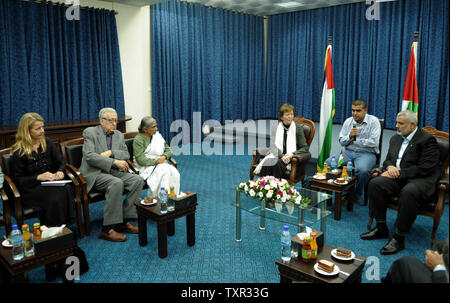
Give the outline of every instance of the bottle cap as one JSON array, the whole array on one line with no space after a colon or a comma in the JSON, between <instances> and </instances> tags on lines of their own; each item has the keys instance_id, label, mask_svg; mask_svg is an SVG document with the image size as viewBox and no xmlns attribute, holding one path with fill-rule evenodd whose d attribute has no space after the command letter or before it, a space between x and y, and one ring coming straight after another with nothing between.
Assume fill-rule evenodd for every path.
<instances>
[{"instance_id":1,"label":"bottle cap","mask_svg":"<svg viewBox=\"0 0 450 303\"><path fill-rule=\"evenodd\" d=\"M161 187L161 190L165 190L165 188L163 187Z\"/></svg>"},{"instance_id":2,"label":"bottle cap","mask_svg":"<svg viewBox=\"0 0 450 303\"><path fill-rule=\"evenodd\" d=\"M314 231L310 233L311 238L312 237L316 237L317 236L317 232Z\"/></svg>"},{"instance_id":3,"label":"bottle cap","mask_svg":"<svg viewBox=\"0 0 450 303\"><path fill-rule=\"evenodd\" d=\"M289 231L289 226L288 225L284 225L283 230L287 231L288 229Z\"/></svg>"},{"instance_id":4,"label":"bottle cap","mask_svg":"<svg viewBox=\"0 0 450 303\"><path fill-rule=\"evenodd\" d=\"M18 225L17 224L15 224L13 225L12 226L13 231L14 229L18 229Z\"/></svg>"},{"instance_id":5,"label":"bottle cap","mask_svg":"<svg viewBox=\"0 0 450 303\"><path fill-rule=\"evenodd\" d=\"M311 237L309 236L305 236L304 238L304 242L309 242L311 239Z\"/></svg>"}]
</instances>

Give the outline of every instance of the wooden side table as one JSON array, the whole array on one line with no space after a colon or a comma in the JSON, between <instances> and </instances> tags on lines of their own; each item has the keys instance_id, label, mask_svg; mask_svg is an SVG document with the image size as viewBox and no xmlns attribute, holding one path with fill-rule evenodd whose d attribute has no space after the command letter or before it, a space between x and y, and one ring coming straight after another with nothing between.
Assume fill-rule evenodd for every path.
<instances>
[{"instance_id":1,"label":"wooden side table","mask_svg":"<svg viewBox=\"0 0 450 303\"><path fill-rule=\"evenodd\" d=\"M12 248L6 248L0 245L0 270L3 283L4 282L16 283L17 282L26 282L25 273L29 270L61 260L74 255L75 242L71 245L67 246L52 251L29 257L24 257L22 260L16 261L12 259Z\"/></svg>"},{"instance_id":2,"label":"wooden side table","mask_svg":"<svg viewBox=\"0 0 450 303\"><path fill-rule=\"evenodd\" d=\"M344 199L348 200L347 201L347 207L350 212L353 208L353 202L351 198L354 198L354 193L356 181L356 177L353 176L352 179L347 181L348 183L344 185L337 184L333 182L331 183L326 180L318 180L311 177L310 183L311 189L319 191L324 191L328 193L335 193L334 220L341 220L341 206ZM344 196L345 191L349 192Z\"/></svg>"},{"instance_id":3,"label":"wooden side table","mask_svg":"<svg viewBox=\"0 0 450 303\"><path fill-rule=\"evenodd\" d=\"M318 254L317 259L307 263L297 259L292 259L287 263L283 262L281 258L276 261L280 276L280 283L291 283L291 281L321 283L361 283L363 270L367 258L356 255L354 260L348 261L341 261L331 256L331 251L335 248L327 245L323 245L322 249ZM319 274L314 269L314 264L318 262L321 258L327 260L334 262L339 267L340 271L348 273L349 275L344 274L340 272L333 276L327 276Z\"/></svg>"},{"instance_id":4,"label":"wooden side table","mask_svg":"<svg viewBox=\"0 0 450 303\"><path fill-rule=\"evenodd\" d=\"M187 240L187 245L191 246L195 245L195 215L197 203L197 197L196 193L186 192L186 198L181 198L176 202L174 211L161 214L160 209L160 203L158 198L155 198L159 201L155 204L150 206L145 206L138 202L135 203L138 215L139 241L140 246L144 246L147 245L147 228L146 219L154 220L157 224L158 242L158 254L160 258L164 258L168 255L167 248L167 235L172 236L175 234L175 228L174 220L178 218L186 216Z\"/></svg>"}]
</instances>

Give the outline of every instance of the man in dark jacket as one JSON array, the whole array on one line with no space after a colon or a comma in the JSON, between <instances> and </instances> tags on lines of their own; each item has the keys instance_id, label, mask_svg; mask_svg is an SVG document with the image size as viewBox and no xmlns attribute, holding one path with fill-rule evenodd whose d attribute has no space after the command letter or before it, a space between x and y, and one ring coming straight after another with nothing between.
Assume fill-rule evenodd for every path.
<instances>
[{"instance_id":1,"label":"man in dark jacket","mask_svg":"<svg viewBox=\"0 0 450 303\"><path fill-rule=\"evenodd\" d=\"M449 263L449 240L448 238L444 241L438 242L432 250L425 250L425 264L415 257L407 256L401 258L397 260L392 264L386 277L382 279L382 283L448 283Z\"/></svg>"},{"instance_id":2,"label":"man in dark jacket","mask_svg":"<svg viewBox=\"0 0 450 303\"><path fill-rule=\"evenodd\" d=\"M438 145L436 139L431 135L417 128L417 116L413 111L405 110L397 115L396 122L397 134L390 139L389 148L383 167L384 172L378 177L372 179L368 185L369 206L371 213L376 220L376 228L359 236L364 240L370 240L389 237L389 230L386 223L386 205L390 198L396 196L398 197L399 208L395 226L396 230L389 242L381 249L381 254L394 254L403 249L405 236L414 222L418 212L419 203L428 199L434 194L436 183L441 174Z\"/></svg>"}]
</instances>

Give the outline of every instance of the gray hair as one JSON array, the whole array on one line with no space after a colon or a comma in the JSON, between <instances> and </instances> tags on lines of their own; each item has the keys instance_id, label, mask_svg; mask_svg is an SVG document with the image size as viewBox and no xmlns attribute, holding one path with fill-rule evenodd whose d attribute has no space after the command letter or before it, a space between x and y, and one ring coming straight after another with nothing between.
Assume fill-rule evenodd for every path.
<instances>
[{"instance_id":1,"label":"gray hair","mask_svg":"<svg viewBox=\"0 0 450 303\"><path fill-rule=\"evenodd\" d=\"M99 113L99 119L105 118L106 114L106 113L111 112L116 114L117 116L117 113L115 109L111 108L102 108Z\"/></svg>"},{"instance_id":2,"label":"gray hair","mask_svg":"<svg viewBox=\"0 0 450 303\"><path fill-rule=\"evenodd\" d=\"M416 113L410 110L403 110L397 114L397 117L402 116L404 116L406 121L406 122L410 123L414 123L416 126L418 123L418 119Z\"/></svg>"},{"instance_id":3,"label":"gray hair","mask_svg":"<svg viewBox=\"0 0 450 303\"><path fill-rule=\"evenodd\" d=\"M150 116L146 116L142 118L140 124L138 128L139 133L143 133L144 132L144 128L148 128L149 127L157 120Z\"/></svg>"}]
</instances>

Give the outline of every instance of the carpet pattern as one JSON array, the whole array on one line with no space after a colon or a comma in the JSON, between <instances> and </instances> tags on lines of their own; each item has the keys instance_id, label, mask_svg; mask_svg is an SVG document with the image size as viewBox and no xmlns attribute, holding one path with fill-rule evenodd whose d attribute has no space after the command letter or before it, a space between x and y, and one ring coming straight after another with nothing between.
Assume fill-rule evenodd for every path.
<instances>
[{"instance_id":1,"label":"carpet pattern","mask_svg":"<svg viewBox=\"0 0 450 303\"><path fill-rule=\"evenodd\" d=\"M231 204L235 198L234 186L239 183L248 179L252 156L246 155L215 155L211 156L199 155L182 155L176 156L181 177L181 191L197 191L198 201L196 217L196 243L192 248L186 245L186 218L175 220L175 235L168 238L168 256L163 259L158 258L156 224L147 220L148 236L148 244L144 247L139 246L138 235L127 234L128 240L123 243L113 243L98 239L102 223L104 202L95 203L90 205L92 233L79 241L79 245L86 253L90 268L88 272L81 276L77 283L266 283L279 283L279 276L275 262L280 256L280 235L283 224L272 220L266 220L266 231L259 230L259 217L242 211L242 242L235 242L235 209ZM429 248L432 224L432 220L423 216L418 217L406 239L406 249L393 256L383 256L378 252L386 243L387 239L368 241L360 240L359 235L365 231L368 218L368 208L362 205L356 205L351 213L343 208L341 221L335 221L332 214L327 217L326 244L333 246L344 246L352 249L355 253L379 261L379 278L384 277L393 261L400 257L408 255L417 257L424 262L424 251ZM437 240L445 239L448 235L449 225L448 205L446 204L437 234ZM44 268L40 267L28 272L29 282L45 282ZM396 212L388 210L387 221L392 233ZM373 264L367 264L362 279L363 283L379 283L379 280L372 280L370 275L366 276L366 269ZM291 226L291 233L298 230L295 226ZM315 163L311 163L309 170L314 170ZM319 228L319 223L311 227ZM143 198L147 191L142 191Z\"/></svg>"}]
</instances>

